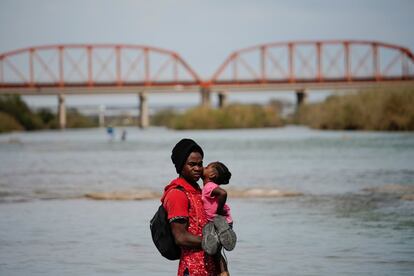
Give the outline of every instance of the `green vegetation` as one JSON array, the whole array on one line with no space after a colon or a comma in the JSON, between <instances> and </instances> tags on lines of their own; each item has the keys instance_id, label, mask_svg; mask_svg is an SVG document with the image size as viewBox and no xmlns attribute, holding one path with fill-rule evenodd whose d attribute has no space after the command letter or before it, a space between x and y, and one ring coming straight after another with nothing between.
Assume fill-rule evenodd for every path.
<instances>
[{"instance_id":1,"label":"green vegetation","mask_svg":"<svg viewBox=\"0 0 414 276\"><path fill-rule=\"evenodd\" d=\"M59 128L58 127L58 122L57 118L53 112L46 108L41 108L37 113L37 114L40 118L42 121L44 125L44 128L53 129Z\"/></svg>"},{"instance_id":2,"label":"green vegetation","mask_svg":"<svg viewBox=\"0 0 414 276\"><path fill-rule=\"evenodd\" d=\"M42 109L34 113L18 95L8 95L6 96L0 96L0 133L2 132L26 130L54 129L58 128L58 117L48 109ZM67 111L67 127L71 128L93 127L98 125L96 121L80 114L74 108Z\"/></svg>"},{"instance_id":3,"label":"green vegetation","mask_svg":"<svg viewBox=\"0 0 414 276\"><path fill-rule=\"evenodd\" d=\"M289 123L300 124L319 129L352 130L409 131L414 131L414 87L374 89L340 95L331 96L321 103L304 104ZM276 127L283 126L287 120L281 117L282 106L279 102L273 101L264 106L253 104L232 104L220 109L197 107L181 113L171 109L163 110L151 116L151 124L157 126L164 126L174 129L215 129ZM58 119L56 114L47 109L41 109L34 113L17 94L8 96L0 96L0 132L27 130L50 129L58 129ZM97 119L84 116L75 109L68 109L67 114L67 128L95 127L98 125ZM108 122L125 125L137 125L134 118L119 117L107 118Z\"/></svg>"},{"instance_id":4,"label":"green vegetation","mask_svg":"<svg viewBox=\"0 0 414 276\"><path fill-rule=\"evenodd\" d=\"M83 115L79 113L76 109L69 109L67 112L66 121L67 119L66 126L68 128L86 128L97 127L98 125L98 121L91 118ZM57 117L54 122L54 123L57 127L58 124Z\"/></svg>"},{"instance_id":5,"label":"green vegetation","mask_svg":"<svg viewBox=\"0 0 414 276\"><path fill-rule=\"evenodd\" d=\"M414 87L407 87L398 89L375 89L360 91L361 92L340 96L331 96L325 102L305 105L300 109L297 115L297 122L313 128L322 129L366 130L394 131L397 130L401 131L414 130Z\"/></svg>"},{"instance_id":6,"label":"green vegetation","mask_svg":"<svg viewBox=\"0 0 414 276\"><path fill-rule=\"evenodd\" d=\"M150 117L150 124L156 126L162 126L171 127L173 124L174 119L180 115L176 110L172 109L164 109L159 111Z\"/></svg>"},{"instance_id":7,"label":"green vegetation","mask_svg":"<svg viewBox=\"0 0 414 276\"><path fill-rule=\"evenodd\" d=\"M151 123L154 125L164 126L175 129L215 129L238 128L248 128L273 127L282 126L283 122L280 116L280 107L277 103L273 103L266 106L255 105L251 104L250 105L234 104L228 106L221 109L216 109L199 107L187 110L185 113L180 114L172 110L164 110L154 115L151 119Z\"/></svg>"},{"instance_id":8,"label":"green vegetation","mask_svg":"<svg viewBox=\"0 0 414 276\"><path fill-rule=\"evenodd\" d=\"M15 118L6 113L2 112L0 112L0 133L5 132L16 131L23 130L23 128Z\"/></svg>"},{"instance_id":9,"label":"green vegetation","mask_svg":"<svg viewBox=\"0 0 414 276\"><path fill-rule=\"evenodd\" d=\"M29 130L41 129L43 125L41 119L29 109L25 102L21 100L20 96L16 95L11 95L9 96L0 96L0 111L7 114L15 119L22 128ZM3 125L3 122L1 120L0 125Z\"/></svg>"}]
</instances>

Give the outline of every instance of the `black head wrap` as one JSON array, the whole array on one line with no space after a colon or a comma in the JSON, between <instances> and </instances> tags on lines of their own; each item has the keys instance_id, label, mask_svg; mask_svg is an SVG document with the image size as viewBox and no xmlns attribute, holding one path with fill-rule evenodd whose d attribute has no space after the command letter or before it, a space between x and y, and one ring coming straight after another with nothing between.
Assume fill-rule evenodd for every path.
<instances>
[{"instance_id":1,"label":"black head wrap","mask_svg":"<svg viewBox=\"0 0 414 276\"><path fill-rule=\"evenodd\" d=\"M177 173L180 174L185 163L189 155L193 152L199 152L203 158L204 154L202 149L196 142L191 139L189 139L185 138L185 139L180 140L174 147L172 151L171 159L174 164L176 168Z\"/></svg>"}]
</instances>

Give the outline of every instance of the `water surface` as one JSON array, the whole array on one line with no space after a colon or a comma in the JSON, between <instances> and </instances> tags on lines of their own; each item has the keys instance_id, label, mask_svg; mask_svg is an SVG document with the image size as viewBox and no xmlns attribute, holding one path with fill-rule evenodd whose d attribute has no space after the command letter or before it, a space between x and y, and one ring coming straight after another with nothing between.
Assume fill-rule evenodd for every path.
<instances>
[{"instance_id":1,"label":"water surface","mask_svg":"<svg viewBox=\"0 0 414 276\"><path fill-rule=\"evenodd\" d=\"M0 275L30 275L36 273L47 275L174 275L178 263L165 260L156 252L149 235L149 220L158 205L159 194L167 183L176 176L170 157L171 149L178 140L184 137L194 138L205 150L205 162L220 160L227 164L233 175L231 182L226 188L234 193L229 199L239 240L235 250L227 254L232 275L414 275L414 265L414 138L413 133L396 133L329 131L325 132L294 127L276 129L197 131L174 131L158 128L143 130L128 128L127 141L120 141L121 129L116 129L117 137L111 141L103 129L74 130L3 134L0 139ZM135 195L131 198L149 198L144 200L90 200L85 194L104 194L109 195ZM285 197L285 192L292 192L302 196ZM248 189L256 189L257 193L241 194Z\"/></svg>"}]
</instances>

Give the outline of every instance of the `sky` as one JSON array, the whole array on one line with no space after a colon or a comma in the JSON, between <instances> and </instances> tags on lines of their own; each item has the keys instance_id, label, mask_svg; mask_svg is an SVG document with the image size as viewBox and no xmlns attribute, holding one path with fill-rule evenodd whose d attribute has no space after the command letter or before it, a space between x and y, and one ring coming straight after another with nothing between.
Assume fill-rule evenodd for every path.
<instances>
[{"instance_id":1,"label":"sky","mask_svg":"<svg viewBox=\"0 0 414 276\"><path fill-rule=\"evenodd\" d=\"M208 79L232 51L246 47L265 43L297 40L354 39L382 41L403 46L414 51L414 1L410 0L259 0L252 1L240 0L99 0L0 0L0 53L22 48L40 45L74 43L104 43L150 45L178 52L202 78ZM198 101L198 96L194 96L194 100Z\"/></svg>"}]
</instances>

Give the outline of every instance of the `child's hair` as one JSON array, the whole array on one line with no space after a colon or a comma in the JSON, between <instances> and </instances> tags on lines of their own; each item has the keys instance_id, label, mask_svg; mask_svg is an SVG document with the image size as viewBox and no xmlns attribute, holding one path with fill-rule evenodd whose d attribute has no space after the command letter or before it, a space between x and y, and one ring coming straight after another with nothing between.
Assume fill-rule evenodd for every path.
<instances>
[{"instance_id":1,"label":"child's hair","mask_svg":"<svg viewBox=\"0 0 414 276\"><path fill-rule=\"evenodd\" d=\"M210 163L210 164L216 171L217 172L217 176L213 179L216 184L228 184L231 177L231 173L226 166L222 163L218 161Z\"/></svg>"}]
</instances>

